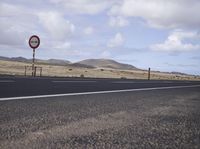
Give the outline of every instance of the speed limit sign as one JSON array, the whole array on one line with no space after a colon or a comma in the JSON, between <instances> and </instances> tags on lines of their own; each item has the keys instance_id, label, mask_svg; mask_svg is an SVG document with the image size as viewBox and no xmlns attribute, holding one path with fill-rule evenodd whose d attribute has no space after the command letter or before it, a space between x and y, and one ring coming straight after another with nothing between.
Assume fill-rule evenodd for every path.
<instances>
[{"instance_id":1,"label":"speed limit sign","mask_svg":"<svg viewBox=\"0 0 200 149\"><path fill-rule=\"evenodd\" d=\"M34 35L30 37L29 42L29 46L33 49L35 49L39 47L40 43L40 38L36 35Z\"/></svg>"},{"instance_id":2,"label":"speed limit sign","mask_svg":"<svg viewBox=\"0 0 200 149\"><path fill-rule=\"evenodd\" d=\"M32 66L32 76L35 77L36 75L35 60L35 49L39 47L40 43L40 38L36 35L32 35L29 39L29 46L33 49L33 53Z\"/></svg>"}]
</instances>

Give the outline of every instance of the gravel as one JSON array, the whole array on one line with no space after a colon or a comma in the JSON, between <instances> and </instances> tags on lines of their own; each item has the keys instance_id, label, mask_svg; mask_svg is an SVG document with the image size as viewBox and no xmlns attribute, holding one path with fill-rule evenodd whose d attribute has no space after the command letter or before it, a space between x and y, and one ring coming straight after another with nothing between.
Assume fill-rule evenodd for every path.
<instances>
[{"instance_id":1,"label":"gravel","mask_svg":"<svg viewBox=\"0 0 200 149\"><path fill-rule=\"evenodd\" d=\"M115 149L128 148L167 148L196 149L200 148L200 87L193 88L160 90L131 92L103 94L75 96L34 99L26 99L6 101L0 101L0 148L4 149L11 148L18 149L37 148L97 148L111 148Z\"/></svg>"}]
</instances>

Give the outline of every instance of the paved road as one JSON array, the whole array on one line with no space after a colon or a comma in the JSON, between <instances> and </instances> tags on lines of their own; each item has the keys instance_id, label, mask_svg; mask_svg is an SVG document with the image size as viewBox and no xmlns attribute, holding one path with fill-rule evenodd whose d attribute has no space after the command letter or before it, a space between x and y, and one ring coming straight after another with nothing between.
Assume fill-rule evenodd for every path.
<instances>
[{"instance_id":1,"label":"paved road","mask_svg":"<svg viewBox=\"0 0 200 149\"><path fill-rule=\"evenodd\" d=\"M133 80L111 79L91 79L69 78L34 78L12 77L0 77L0 98L13 97L31 96L42 95L63 94L70 93L94 92L101 91L122 90L128 89L149 88L158 87L179 86L197 85L200 84L200 82L180 81L158 81L152 80L154 81L140 80Z\"/></svg>"},{"instance_id":2,"label":"paved road","mask_svg":"<svg viewBox=\"0 0 200 149\"><path fill-rule=\"evenodd\" d=\"M71 96L55 97L51 98L27 99L0 101L0 148L4 149L11 148L27 149L28 148L111 148L115 149L120 148L167 148L196 149L200 148L200 87L193 88L171 89L131 92L127 92L102 94Z\"/></svg>"},{"instance_id":3,"label":"paved road","mask_svg":"<svg viewBox=\"0 0 200 149\"><path fill-rule=\"evenodd\" d=\"M151 89L144 90L144 89L115 92L84 94L73 96L66 95L55 97L49 97L29 98L17 100L0 100L0 148L5 149L9 148L13 149L42 148L109 148L117 149L126 148L150 148L154 149L167 148L196 149L200 149L200 87L198 82L165 82L155 81L142 83L141 79L137 83L134 79L132 83L123 83L125 80L106 80L96 80L92 86L96 84L104 86L108 85L115 86L111 89L123 89L120 87L130 87L140 88L155 87ZM7 80L7 85L11 83L19 84L20 81L34 84L33 79L16 79L12 82ZM58 86L57 82L54 84L50 78L49 79L35 80L36 85L45 83ZM176 87L162 88L158 86L180 86ZM82 82L71 82L72 84L81 85ZM91 83L93 82L83 82L83 84ZM65 82L62 86L70 82ZM138 87L135 84L142 85ZM56 79L59 81L64 79Z\"/></svg>"}]
</instances>

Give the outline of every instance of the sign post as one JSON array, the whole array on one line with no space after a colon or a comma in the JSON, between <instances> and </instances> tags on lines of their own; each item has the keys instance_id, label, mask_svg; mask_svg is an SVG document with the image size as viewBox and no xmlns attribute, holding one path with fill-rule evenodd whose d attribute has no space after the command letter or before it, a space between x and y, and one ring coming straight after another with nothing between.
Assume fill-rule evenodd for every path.
<instances>
[{"instance_id":1,"label":"sign post","mask_svg":"<svg viewBox=\"0 0 200 149\"><path fill-rule=\"evenodd\" d=\"M150 80L150 73L151 69L149 67L148 72L148 80Z\"/></svg>"},{"instance_id":2,"label":"sign post","mask_svg":"<svg viewBox=\"0 0 200 149\"><path fill-rule=\"evenodd\" d=\"M33 49L33 53L32 66L32 76L35 77L36 76L35 65L34 67L35 63L35 49L39 47L40 43L40 38L36 35L34 35L30 37L29 42L29 46Z\"/></svg>"}]
</instances>

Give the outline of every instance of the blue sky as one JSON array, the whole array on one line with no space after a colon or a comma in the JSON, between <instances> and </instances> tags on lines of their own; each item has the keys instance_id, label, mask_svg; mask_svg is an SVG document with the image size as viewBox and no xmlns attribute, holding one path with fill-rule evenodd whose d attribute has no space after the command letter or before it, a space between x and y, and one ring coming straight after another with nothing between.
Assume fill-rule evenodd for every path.
<instances>
[{"instance_id":1,"label":"blue sky","mask_svg":"<svg viewBox=\"0 0 200 149\"><path fill-rule=\"evenodd\" d=\"M28 58L32 58L32 51L28 45L28 40L31 35L35 34L39 36L41 40L41 44L36 53L36 58L47 59L51 58L58 59L65 59L73 62L90 58L104 58L117 60L117 61L130 64L140 68L146 69L150 67L155 70L166 71L178 71L196 75L200 75L200 1L198 0L107 0L36 0L32 1L26 0L0 0L0 56L14 57L21 56Z\"/></svg>"}]
</instances>

